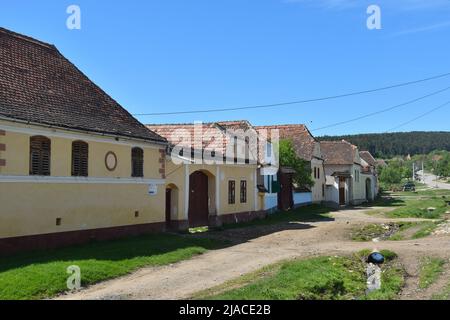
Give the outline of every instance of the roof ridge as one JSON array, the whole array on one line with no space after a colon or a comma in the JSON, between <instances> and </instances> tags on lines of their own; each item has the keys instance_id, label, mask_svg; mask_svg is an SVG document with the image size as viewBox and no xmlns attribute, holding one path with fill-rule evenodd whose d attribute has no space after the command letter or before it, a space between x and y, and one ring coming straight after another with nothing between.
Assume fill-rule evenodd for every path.
<instances>
[{"instance_id":1,"label":"roof ridge","mask_svg":"<svg viewBox=\"0 0 450 320\"><path fill-rule=\"evenodd\" d=\"M276 125L269 125L255 126L255 128L272 127L305 127L305 128L307 127L306 124L278 124Z\"/></svg>"},{"instance_id":2,"label":"roof ridge","mask_svg":"<svg viewBox=\"0 0 450 320\"><path fill-rule=\"evenodd\" d=\"M0 27L0 32L1 32L14 37L21 40L38 45L44 47L48 49L56 49L56 47L52 44L41 41L26 35L18 33L2 27Z\"/></svg>"}]
</instances>

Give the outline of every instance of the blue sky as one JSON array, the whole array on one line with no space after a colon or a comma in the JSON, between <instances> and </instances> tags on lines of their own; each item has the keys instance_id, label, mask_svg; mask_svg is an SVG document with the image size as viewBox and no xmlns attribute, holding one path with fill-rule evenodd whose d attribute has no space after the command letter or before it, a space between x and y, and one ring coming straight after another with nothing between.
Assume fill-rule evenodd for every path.
<instances>
[{"instance_id":1,"label":"blue sky","mask_svg":"<svg viewBox=\"0 0 450 320\"><path fill-rule=\"evenodd\" d=\"M194 0L108 1L104 0L42 1L1 1L0 26L52 43L95 82L133 114L258 105L314 98L375 88L450 72L450 0ZM384 92L330 101L265 109L203 114L137 117L144 123L161 123L247 119L256 124L306 123L312 130L402 103L450 86L450 77ZM353 123L312 132L316 135L373 132L385 132L450 100L450 90L423 101ZM448 106L397 130L449 130L450 107ZM82 30L67 30L66 25L66 8L72 4L80 5ZM372 3L381 7L382 30L369 30L366 26L367 8Z\"/></svg>"}]
</instances>

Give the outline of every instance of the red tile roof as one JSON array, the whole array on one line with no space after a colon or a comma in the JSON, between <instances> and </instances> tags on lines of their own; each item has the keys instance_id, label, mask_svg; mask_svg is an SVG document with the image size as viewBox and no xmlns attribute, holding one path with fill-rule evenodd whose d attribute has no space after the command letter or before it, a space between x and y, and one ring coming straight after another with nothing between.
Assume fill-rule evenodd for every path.
<instances>
[{"instance_id":1,"label":"red tile roof","mask_svg":"<svg viewBox=\"0 0 450 320\"><path fill-rule=\"evenodd\" d=\"M303 159L307 161L311 161L313 159L315 146L318 142L312 135L306 126L302 124L293 124L291 125L283 125L261 126L256 126L255 129L258 130L264 129L268 130L270 135L270 130L275 129L279 129L279 135L280 139L284 139L291 140L293 143L298 156Z\"/></svg>"},{"instance_id":2,"label":"red tile roof","mask_svg":"<svg viewBox=\"0 0 450 320\"><path fill-rule=\"evenodd\" d=\"M354 164L354 161L357 150L357 147L346 141L342 139L342 141L320 141L321 150L325 163L330 165L334 164L339 165L349 165Z\"/></svg>"},{"instance_id":3,"label":"red tile roof","mask_svg":"<svg viewBox=\"0 0 450 320\"><path fill-rule=\"evenodd\" d=\"M359 153L361 158L371 166L375 167L377 165L377 161L376 160L369 151L362 151Z\"/></svg>"},{"instance_id":4,"label":"red tile roof","mask_svg":"<svg viewBox=\"0 0 450 320\"><path fill-rule=\"evenodd\" d=\"M64 57L54 46L8 30L0 28L0 116L2 117L57 127L149 140L160 143L165 143L164 139L149 130L132 116L115 101L91 81L75 66Z\"/></svg>"},{"instance_id":5,"label":"red tile roof","mask_svg":"<svg viewBox=\"0 0 450 320\"><path fill-rule=\"evenodd\" d=\"M243 130L245 134L253 134L247 130L254 130L248 121L243 120L241 121L228 121L209 123L201 123L200 132L201 135L197 136L194 134L195 127L195 123L175 124L147 124L147 128L166 138L171 145L185 147L195 150L201 149L205 151L220 151L224 155L226 154L228 145L231 141L231 138L235 137L244 139L246 136L241 137L241 133L236 130ZM263 155L258 153L258 146L251 145L249 151L251 152L252 156L258 159L263 159L261 155ZM256 130L252 132L256 134ZM200 139L197 141L194 139Z\"/></svg>"},{"instance_id":6,"label":"red tile roof","mask_svg":"<svg viewBox=\"0 0 450 320\"><path fill-rule=\"evenodd\" d=\"M218 147L222 146L225 154L227 139L222 130L213 123L201 123L201 136L197 137L194 134L195 123L185 124L149 124L145 126L152 131L165 138L172 145L176 145L195 149L197 143L204 150L217 150ZM197 138L201 138L201 141L193 140Z\"/></svg>"}]
</instances>

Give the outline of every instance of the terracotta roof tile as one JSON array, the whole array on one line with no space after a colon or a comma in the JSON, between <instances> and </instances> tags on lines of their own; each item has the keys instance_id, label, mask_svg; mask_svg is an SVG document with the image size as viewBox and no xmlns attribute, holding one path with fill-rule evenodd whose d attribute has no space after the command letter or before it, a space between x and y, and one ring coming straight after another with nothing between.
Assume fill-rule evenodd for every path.
<instances>
[{"instance_id":1,"label":"terracotta roof tile","mask_svg":"<svg viewBox=\"0 0 450 320\"><path fill-rule=\"evenodd\" d=\"M346 141L342 139L342 141L320 141L321 151L324 158L325 164L330 164L349 165L354 163L355 156L357 151L357 147Z\"/></svg>"},{"instance_id":2,"label":"terracotta roof tile","mask_svg":"<svg viewBox=\"0 0 450 320\"><path fill-rule=\"evenodd\" d=\"M164 139L149 130L132 116L115 101L91 81L59 52L54 46L8 30L0 28L0 116L24 121L52 126L155 141L165 143Z\"/></svg>"},{"instance_id":3,"label":"terracotta roof tile","mask_svg":"<svg viewBox=\"0 0 450 320\"><path fill-rule=\"evenodd\" d=\"M216 151L220 150L223 155L226 155L227 147L233 137L235 136L239 139L242 133L237 130L243 130L245 134L257 133L248 121L228 121L224 122L201 123L201 150ZM197 138L194 133L195 127L195 123L187 123L183 124L147 124L147 128L167 139L172 146L176 145L190 148L196 150L200 149L200 141L196 141L193 139ZM249 150L254 157L258 159L259 162L263 162L262 153L258 152L258 145L252 145ZM241 138L244 140L245 136Z\"/></svg>"},{"instance_id":4,"label":"terracotta roof tile","mask_svg":"<svg viewBox=\"0 0 450 320\"><path fill-rule=\"evenodd\" d=\"M258 130L265 129L269 131L273 129L278 129L280 139L287 139L292 141L298 156L303 159L307 161L311 161L314 154L314 150L315 146L318 142L312 135L306 126L302 124L295 124L291 125L283 125L261 126L256 126L255 129Z\"/></svg>"},{"instance_id":5,"label":"terracotta roof tile","mask_svg":"<svg viewBox=\"0 0 450 320\"><path fill-rule=\"evenodd\" d=\"M362 151L359 153L361 158L371 166L375 166L374 167L377 165L377 161L376 160L369 151Z\"/></svg>"}]
</instances>

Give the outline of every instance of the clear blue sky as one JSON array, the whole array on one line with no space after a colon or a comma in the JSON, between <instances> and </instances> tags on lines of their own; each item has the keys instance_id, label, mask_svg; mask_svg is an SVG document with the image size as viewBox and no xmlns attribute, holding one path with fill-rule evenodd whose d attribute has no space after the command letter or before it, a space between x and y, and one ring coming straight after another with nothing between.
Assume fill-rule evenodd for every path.
<instances>
[{"instance_id":1,"label":"clear blue sky","mask_svg":"<svg viewBox=\"0 0 450 320\"><path fill-rule=\"evenodd\" d=\"M306 99L374 88L450 72L450 0L194 0L108 1L104 0L42 1L1 1L0 26L52 43L95 82L132 113L161 112L208 108L237 107ZM247 119L256 124L305 123L312 129L389 107L450 86L450 77L426 83L379 93L324 102L258 110L189 115L138 117L143 123L161 123ZM400 109L346 125L313 132L317 135L369 132L383 132L411 119L450 99L450 91ZM398 130L450 130L450 106ZM82 15L82 30L66 29L66 8L72 4L80 5ZM366 26L368 4L378 4L382 11L382 30L368 30Z\"/></svg>"}]
</instances>

